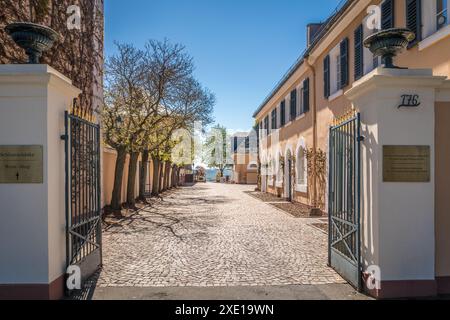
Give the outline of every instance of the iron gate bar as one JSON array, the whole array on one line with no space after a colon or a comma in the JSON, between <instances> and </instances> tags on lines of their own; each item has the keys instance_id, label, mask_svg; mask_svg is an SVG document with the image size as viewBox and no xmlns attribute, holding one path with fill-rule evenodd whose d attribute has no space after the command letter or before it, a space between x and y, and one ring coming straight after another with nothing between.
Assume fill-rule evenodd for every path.
<instances>
[{"instance_id":1,"label":"iron gate bar","mask_svg":"<svg viewBox=\"0 0 450 320\"><path fill-rule=\"evenodd\" d=\"M360 152L360 144L362 140L360 134L360 114L359 113L330 128L329 135L329 201L328 205L329 217L329 265L334 268L352 284L360 290L362 285L361 268L360 209L360 181L361 177Z\"/></svg>"},{"instance_id":2,"label":"iron gate bar","mask_svg":"<svg viewBox=\"0 0 450 320\"><path fill-rule=\"evenodd\" d=\"M65 142L66 161L65 165L66 177L66 230L67 235L66 246L66 266L77 265L82 269L83 280L98 269L101 265L101 251L102 247L101 230L101 182L100 126L75 115L65 112L65 135L61 137Z\"/></svg>"}]
</instances>

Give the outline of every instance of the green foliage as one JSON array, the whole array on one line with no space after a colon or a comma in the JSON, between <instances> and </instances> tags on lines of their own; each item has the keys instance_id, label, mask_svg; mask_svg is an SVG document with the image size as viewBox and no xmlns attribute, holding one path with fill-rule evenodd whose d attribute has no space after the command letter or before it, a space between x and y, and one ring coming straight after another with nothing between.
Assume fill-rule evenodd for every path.
<instances>
[{"instance_id":1,"label":"green foliage","mask_svg":"<svg viewBox=\"0 0 450 320\"><path fill-rule=\"evenodd\" d=\"M210 136L206 140L204 149L205 153L204 157L203 162L207 163L209 167L218 169L222 177L225 169L232 167L232 162L229 157L231 148L230 137L227 132L227 129L219 124L212 127Z\"/></svg>"}]
</instances>

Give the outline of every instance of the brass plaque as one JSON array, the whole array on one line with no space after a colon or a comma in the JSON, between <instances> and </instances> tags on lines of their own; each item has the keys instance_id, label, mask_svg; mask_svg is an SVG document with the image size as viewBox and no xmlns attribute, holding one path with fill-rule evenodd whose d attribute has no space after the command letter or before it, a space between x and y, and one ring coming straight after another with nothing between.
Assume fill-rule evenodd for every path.
<instances>
[{"instance_id":1,"label":"brass plaque","mask_svg":"<svg viewBox=\"0 0 450 320\"><path fill-rule=\"evenodd\" d=\"M43 184L43 146L0 146L0 184Z\"/></svg>"},{"instance_id":2,"label":"brass plaque","mask_svg":"<svg viewBox=\"0 0 450 320\"><path fill-rule=\"evenodd\" d=\"M430 146L383 146L383 182L430 182L431 180Z\"/></svg>"}]
</instances>

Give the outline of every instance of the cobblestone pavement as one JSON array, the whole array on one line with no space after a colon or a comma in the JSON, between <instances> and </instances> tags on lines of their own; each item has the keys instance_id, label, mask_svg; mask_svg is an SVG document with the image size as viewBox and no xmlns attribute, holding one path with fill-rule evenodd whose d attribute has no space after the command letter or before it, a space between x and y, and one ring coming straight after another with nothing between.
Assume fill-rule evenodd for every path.
<instances>
[{"instance_id":1,"label":"cobblestone pavement","mask_svg":"<svg viewBox=\"0 0 450 320\"><path fill-rule=\"evenodd\" d=\"M193 187L182 188L165 195L164 201L158 201L150 207L140 212L106 227L103 237L104 253L104 267L98 282L98 287L192 287L314 285L340 283L346 283L343 279L327 266L327 235L310 224L320 222L320 219L297 219L246 194L255 187L250 186L211 184L199 184Z\"/></svg>"}]
</instances>

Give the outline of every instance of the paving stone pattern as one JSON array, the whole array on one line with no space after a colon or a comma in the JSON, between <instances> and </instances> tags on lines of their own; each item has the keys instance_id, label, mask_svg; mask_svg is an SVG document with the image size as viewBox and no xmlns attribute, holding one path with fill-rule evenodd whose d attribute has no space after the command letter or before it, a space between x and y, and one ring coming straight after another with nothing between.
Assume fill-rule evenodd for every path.
<instances>
[{"instance_id":1,"label":"paving stone pattern","mask_svg":"<svg viewBox=\"0 0 450 320\"><path fill-rule=\"evenodd\" d=\"M190 287L310 285L346 283L341 277L327 266L327 234L310 224L321 223L320 219L297 219L247 194L254 186L231 185L207 183L179 189L165 194L163 200L156 201L149 207L124 219L110 221L105 227L103 238L104 250L103 254L104 264L98 283L98 287Z\"/></svg>"}]
</instances>

